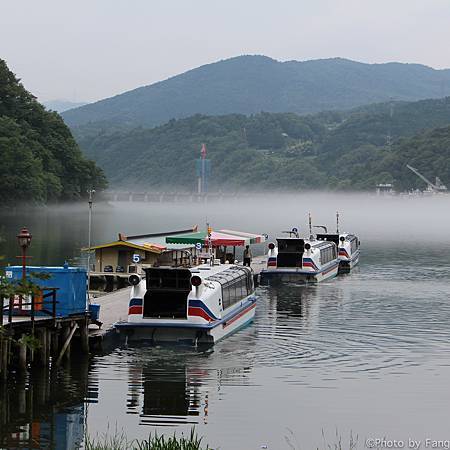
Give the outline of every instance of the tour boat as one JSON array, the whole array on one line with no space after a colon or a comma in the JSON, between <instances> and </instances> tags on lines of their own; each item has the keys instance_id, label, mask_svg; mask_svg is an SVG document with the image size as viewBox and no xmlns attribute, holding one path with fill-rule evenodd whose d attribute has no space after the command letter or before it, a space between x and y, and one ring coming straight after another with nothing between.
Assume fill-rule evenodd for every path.
<instances>
[{"instance_id":1,"label":"tour boat","mask_svg":"<svg viewBox=\"0 0 450 450\"><path fill-rule=\"evenodd\" d=\"M339 269L338 273L347 273L357 265L359 261L360 251L360 242L357 236L347 233L343 233L339 231L339 211L336 214L336 233L328 233L327 226L315 226L315 228L321 228L325 231L316 235L316 239L322 241L330 241L335 243L338 249Z\"/></svg>"},{"instance_id":2,"label":"tour boat","mask_svg":"<svg viewBox=\"0 0 450 450\"><path fill-rule=\"evenodd\" d=\"M317 240L334 242L338 247L339 273L347 273L353 269L359 262L360 250L360 241L355 235L347 233L333 234L326 233L316 234Z\"/></svg>"},{"instance_id":3,"label":"tour boat","mask_svg":"<svg viewBox=\"0 0 450 450\"><path fill-rule=\"evenodd\" d=\"M310 282L315 283L324 281L337 276L339 264L336 244L331 241L321 241L313 239L304 239L300 238L295 227L290 233L290 237L277 238L277 246L273 243L269 243L269 251L267 259L267 267L261 271L260 278L261 284L269 284L271 280L275 281L302 282Z\"/></svg>"},{"instance_id":4,"label":"tour boat","mask_svg":"<svg viewBox=\"0 0 450 450\"><path fill-rule=\"evenodd\" d=\"M142 279L137 275L129 276L132 287L129 305L128 321L115 323L116 328L127 336L128 341L149 340L153 342L174 342L190 344L213 344L248 324L253 320L255 313L256 301L252 270L247 267L228 264L220 264L216 259L212 262L191 268L154 267L145 269L145 275Z\"/></svg>"}]
</instances>

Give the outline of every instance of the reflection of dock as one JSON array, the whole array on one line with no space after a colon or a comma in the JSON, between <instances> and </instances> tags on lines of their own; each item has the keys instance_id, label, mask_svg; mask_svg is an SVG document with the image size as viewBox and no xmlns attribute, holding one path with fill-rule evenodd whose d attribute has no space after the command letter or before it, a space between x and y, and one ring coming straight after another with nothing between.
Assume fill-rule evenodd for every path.
<instances>
[{"instance_id":1,"label":"reflection of dock","mask_svg":"<svg viewBox=\"0 0 450 450\"><path fill-rule=\"evenodd\" d=\"M84 433L85 400L88 388L88 361L78 361L75 370L67 366L63 376L64 382L59 382L60 372L43 369L32 372L29 379L17 377L9 383L0 386L0 448L5 449L50 449L73 450L80 448L82 444Z\"/></svg>"}]
</instances>

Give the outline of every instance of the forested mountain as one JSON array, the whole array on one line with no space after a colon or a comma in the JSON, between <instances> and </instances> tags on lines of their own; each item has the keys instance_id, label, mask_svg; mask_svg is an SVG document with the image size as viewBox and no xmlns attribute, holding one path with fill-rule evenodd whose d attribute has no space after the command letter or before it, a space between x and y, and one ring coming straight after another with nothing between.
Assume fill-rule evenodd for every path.
<instances>
[{"instance_id":1,"label":"forested mountain","mask_svg":"<svg viewBox=\"0 0 450 450\"><path fill-rule=\"evenodd\" d=\"M174 118L184 118L198 113L206 115L221 115L239 113L247 115L262 112L294 112L303 114L329 110L344 110L371 103L387 101L391 99L409 101L450 95L450 70L436 70L422 65L393 63L383 64L366 64L338 58L321 60L280 62L264 56L241 56L203 66L161 82L146 86L63 113L64 120L71 126L86 124L90 122L99 122L107 125L156 126Z\"/></svg>"},{"instance_id":2,"label":"forested mountain","mask_svg":"<svg viewBox=\"0 0 450 450\"><path fill-rule=\"evenodd\" d=\"M57 113L48 111L36 101L35 97L26 90L15 76L8 68L5 61L0 59L0 204L15 203L19 201L42 202L57 200L73 200L85 195L86 190L93 186L100 188L105 187L106 181L102 171L91 161L84 158L69 129Z\"/></svg>"},{"instance_id":3,"label":"forested mountain","mask_svg":"<svg viewBox=\"0 0 450 450\"><path fill-rule=\"evenodd\" d=\"M314 115L301 116L291 113L264 113L248 116L236 114L221 116L196 115L186 119L174 120L153 129L101 128L94 124L73 129L77 140L88 156L96 161L105 171L113 185L136 189L155 189L174 188L196 190L195 161L199 156L201 143L206 143L212 164L210 184L212 190L309 189L343 189L372 190L378 182L393 182L401 189L417 186L417 177L404 166L409 162L430 177L437 176L450 185L450 148L445 148L447 128L431 132L423 130L450 125L450 97L442 99L406 103L402 102L372 105L349 112L326 112ZM391 144L387 145L387 135L391 135ZM426 140L430 138L430 145L427 149Z\"/></svg>"}]
</instances>

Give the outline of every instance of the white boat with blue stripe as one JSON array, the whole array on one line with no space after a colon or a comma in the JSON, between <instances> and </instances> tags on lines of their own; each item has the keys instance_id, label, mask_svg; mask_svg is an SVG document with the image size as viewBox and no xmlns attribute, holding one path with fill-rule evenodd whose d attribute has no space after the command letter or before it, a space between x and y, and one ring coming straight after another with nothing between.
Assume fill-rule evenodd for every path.
<instances>
[{"instance_id":1,"label":"white boat with blue stripe","mask_svg":"<svg viewBox=\"0 0 450 450\"><path fill-rule=\"evenodd\" d=\"M236 265L221 264L216 259L213 264L205 264L191 268L154 267L145 269L145 277L141 278L137 275L130 275L130 282L133 286L129 306L128 321L115 323L115 327L131 341L145 340L155 342L166 342L192 344L213 344L244 327L252 321L255 315L256 301L252 269Z\"/></svg>"},{"instance_id":2,"label":"white boat with blue stripe","mask_svg":"<svg viewBox=\"0 0 450 450\"><path fill-rule=\"evenodd\" d=\"M339 273L348 273L359 263L360 253L360 242L356 235L346 233L334 234L328 233L321 233L316 236L317 240L334 242L338 247Z\"/></svg>"},{"instance_id":3,"label":"white boat with blue stripe","mask_svg":"<svg viewBox=\"0 0 450 450\"><path fill-rule=\"evenodd\" d=\"M315 228L321 228L325 232L316 234L316 239L322 241L330 241L335 243L338 249L339 269L339 273L348 273L359 263L360 253L360 241L358 237L353 234L339 231L339 213L336 213L336 233L329 233L326 226L321 225L319 226L315 226Z\"/></svg>"},{"instance_id":4,"label":"white boat with blue stripe","mask_svg":"<svg viewBox=\"0 0 450 450\"><path fill-rule=\"evenodd\" d=\"M269 249L267 260L267 267L260 272L260 280L261 284L269 284L280 281L285 282L318 283L337 276L339 264L336 243L329 241L321 241L313 239L304 239L299 237L297 229L295 228L289 232L290 237L277 238L277 244L271 243L268 245Z\"/></svg>"}]
</instances>

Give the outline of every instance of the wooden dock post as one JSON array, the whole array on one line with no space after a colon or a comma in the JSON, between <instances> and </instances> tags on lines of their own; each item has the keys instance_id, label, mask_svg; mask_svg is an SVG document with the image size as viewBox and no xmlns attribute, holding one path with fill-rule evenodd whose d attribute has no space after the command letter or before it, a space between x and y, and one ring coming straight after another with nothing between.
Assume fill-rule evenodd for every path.
<instances>
[{"instance_id":1,"label":"wooden dock post","mask_svg":"<svg viewBox=\"0 0 450 450\"><path fill-rule=\"evenodd\" d=\"M39 343L39 347L38 351L37 360L38 364L43 367L47 365L49 360L48 353L48 337L47 339L48 332L47 328L44 327L39 329L38 328L37 332Z\"/></svg>"},{"instance_id":2,"label":"wooden dock post","mask_svg":"<svg viewBox=\"0 0 450 450\"><path fill-rule=\"evenodd\" d=\"M62 344L60 352L58 357L57 364L58 366L61 358L64 356L65 360L66 360L70 359L71 351L71 345L70 347L71 338L69 339L71 332L71 328L70 324L65 324L67 325L63 325L62 333L61 338L62 336Z\"/></svg>"},{"instance_id":3,"label":"wooden dock post","mask_svg":"<svg viewBox=\"0 0 450 450\"><path fill-rule=\"evenodd\" d=\"M21 338L21 342L19 342L19 353L18 368L23 371L26 371L27 367L27 347L25 341L24 343L25 335L26 334L22 334Z\"/></svg>"},{"instance_id":4,"label":"wooden dock post","mask_svg":"<svg viewBox=\"0 0 450 450\"><path fill-rule=\"evenodd\" d=\"M56 366L59 366L63 357L65 356L67 360L68 359L70 358L70 346L71 340L75 332L78 327L79 326L75 323L72 327L68 326L64 328L64 332L63 336L67 336L66 338L63 346L56 362Z\"/></svg>"},{"instance_id":5,"label":"wooden dock post","mask_svg":"<svg viewBox=\"0 0 450 450\"><path fill-rule=\"evenodd\" d=\"M55 328L50 332L51 350L51 354L53 358L57 357L59 353L59 334L58 330Z\"/></svg>"},{"instance_id":6,"label":"wooden dock post","mask_svg":"<svg viewBox=\"0 0 450 450\"><path fill-rule=\"evenodd\" d=\"M3 345L2 360L3 372L2 374L3 380L6 380L8 375L9 357L10 347L11 345L9 339L7 339L3 338L3 340L2 347Z\"/></svg>"},{"instance_id":7,"label":"wooden dock post","mask_svg":"<svg viewBox=\"0 0 450 450\"><path fill-rule=\"evenodd\" d=\"M89 333L88 326L89 322L87 318L81 323L80 329L81 345L81 349L83 353L88 354L89 354Z\"/></svg>"},{"instance_id":8,"label":"wooden dock post","mask_svg":"<svg viewBox=\"0 0 450 450\"><path fill-rule=\"evenodd\" d=\"M0 376L1 376L3 380L5 380L7 376L7 364L8 358L7 351L8 353L7 341L3 336L3 334L0 334Z\"/></svg>"},{"instance_id":9,"label":"wooden dock post","mask_svg":"<svg viewBox=\"0 0 450 450\"><path fill-rule=\"evenodd\" d=\"M26 409L27 401L27 390L23 388L18 390L17 403L15 406L17 409L20 415L25 415L26 413L27 407Z\"/></svg>"}]
</instances>

